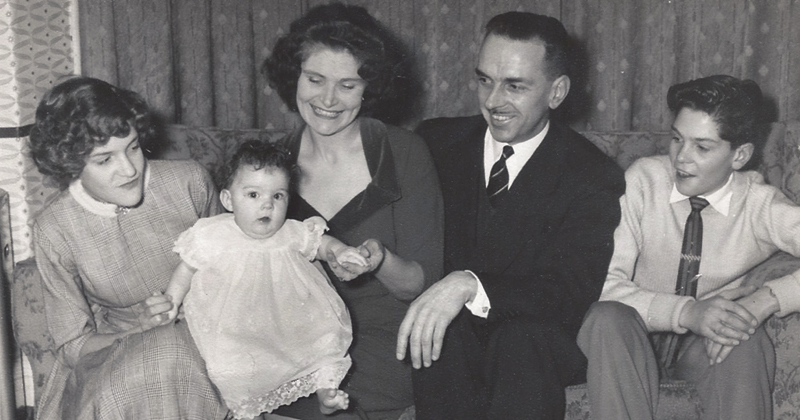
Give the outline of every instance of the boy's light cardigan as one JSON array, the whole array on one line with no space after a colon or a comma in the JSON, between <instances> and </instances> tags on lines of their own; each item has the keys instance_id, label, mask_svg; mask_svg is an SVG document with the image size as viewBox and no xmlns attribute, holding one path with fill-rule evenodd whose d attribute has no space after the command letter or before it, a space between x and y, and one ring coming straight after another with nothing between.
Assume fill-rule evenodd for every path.
<instances>
[{"instance_id":1,"label":"boy's light cardigan","mask_svg":"<svg viewBox=\"0 0 800 420\"><path fill-rule=\"evenodd\" d=\"M677 324L681 311L690 298L674 295L684 226L691 209L688 198L670 204L674 183L674 171L667 155L639 159L626 172L626 193L620 199L622 218L614 236L614 252L600 300L615 300L633 307L638 311L650 331L687 332ZM702 299L723 290L740 286L743 274L780 250L800 257L800 208L775 187L765 184L761 175L755 171L734 172L729 184L731 195L727 216L711 205L702 211L703 227L703 244L697 297ZM776 295L780 305L779 317L800 310L800 271L765 283Z\"/></svg>"}]
</instances>

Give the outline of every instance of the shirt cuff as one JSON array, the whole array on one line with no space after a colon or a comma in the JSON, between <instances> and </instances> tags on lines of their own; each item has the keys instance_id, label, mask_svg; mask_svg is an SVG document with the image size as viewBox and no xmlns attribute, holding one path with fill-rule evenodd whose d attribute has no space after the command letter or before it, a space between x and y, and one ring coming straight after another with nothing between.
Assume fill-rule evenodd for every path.
<instances>
[{"instance_id":1,"label":"shirt cuff","mask_svg":"<svg viewBox=\"0 0 800 420\"><path fill-rule=\"evenodd\" d=\"M474 315L483 318L487 318L491 305L487 295L478 276L473 272L469 270L464 271L473 276L477 283L477 292L473 300L468 302L464 306Z\"/></svg>"}]
</instances>

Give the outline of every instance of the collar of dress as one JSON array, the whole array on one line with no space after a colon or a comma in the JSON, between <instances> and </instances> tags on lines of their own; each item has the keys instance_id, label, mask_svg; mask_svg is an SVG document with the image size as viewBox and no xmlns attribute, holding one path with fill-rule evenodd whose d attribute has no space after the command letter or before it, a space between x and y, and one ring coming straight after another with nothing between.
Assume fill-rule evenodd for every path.
<instances>
[{"instance_id":1,"label":"collar of dress","mask_svg":"<svg viewBox=\"0 0 800 420\"><path fill-rule=\"evenodd\" d=\"M69 192L75 201L82 207L89 212L102 217L112 218L127 214L132 208L104 202L95 199L85 190L80 179L76 179L69 184ZM145 177L143 190L147 188L150 180L150 167L146 164L144 173Z\"/></svg>"}]
</instances>

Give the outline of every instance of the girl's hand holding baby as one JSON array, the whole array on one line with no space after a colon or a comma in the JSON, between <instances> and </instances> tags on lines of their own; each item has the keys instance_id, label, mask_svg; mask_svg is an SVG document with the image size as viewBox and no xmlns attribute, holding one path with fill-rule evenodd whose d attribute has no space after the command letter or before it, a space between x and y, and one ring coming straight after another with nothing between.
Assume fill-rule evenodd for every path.
<instances>
[{"instance_id":1,"label":"girl's hand holding baby","mask_svg":"<svg viewBox=\"0 0 800 420\"><path fill-rule=\"evenodd\" d=\"M177 312L176 305L173 304L170 296L155 291L150 297L132 307L136 313L142 332L169 323L171 320L170 315L173 311Z\"/></svg>"}]
</instances>

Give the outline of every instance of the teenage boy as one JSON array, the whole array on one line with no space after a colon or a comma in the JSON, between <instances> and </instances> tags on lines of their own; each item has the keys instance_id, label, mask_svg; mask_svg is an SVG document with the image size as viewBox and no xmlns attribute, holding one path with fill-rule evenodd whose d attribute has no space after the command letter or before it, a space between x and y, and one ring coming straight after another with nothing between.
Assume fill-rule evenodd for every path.
<instances>
[{"instance_id":1,"label":"teenage boy","mask_svg":"<svg viewBox=\"0 0 800 420\"><path fill-rule=\"evenodd\" d=\"M765 183L760 173L746 170L755 151L763 145L764 134L759 116L762 106L761 91L755 82L717 74L670 87L668 94L669 109L675 113L669 155L641 158L626 171L626 193L621 199L622 220L614 235L614 252L600 300L591 307L577 339L588 360L588 389L594 419L653 419L658 405L659 378L683 379L695 383L701 400L704 419L772 419L771 395L775 365L774 348L762 325L771 314L782 316L800 309L800 271L768 282L759 288L741 286L743 275L780 249L800 257L800 209L778 189Z\"/></svg>"}]
</instances>

